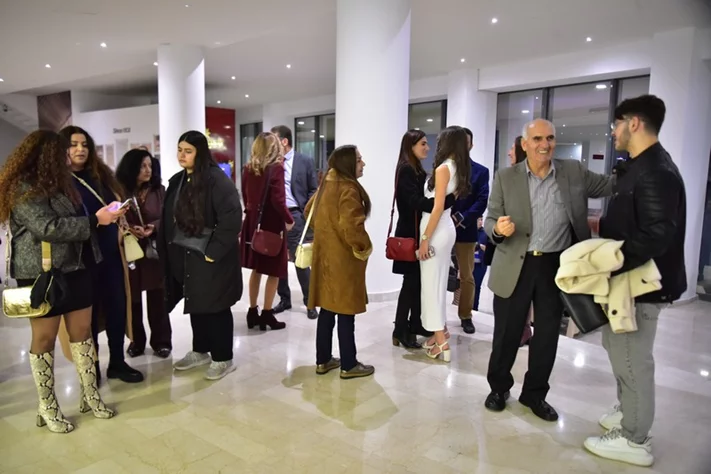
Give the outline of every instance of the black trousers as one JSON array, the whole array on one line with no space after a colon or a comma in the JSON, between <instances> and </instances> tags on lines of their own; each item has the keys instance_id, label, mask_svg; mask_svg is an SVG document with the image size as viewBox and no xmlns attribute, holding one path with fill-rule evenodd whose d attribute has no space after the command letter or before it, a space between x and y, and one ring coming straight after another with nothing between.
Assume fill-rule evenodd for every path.
<instances>
[{"instance_id":1,"label":"black trousers","mask_svg":"<svg viewBox=\"0 0 711 474\"><path fill-rule=\"evenodd\" d=\"M303 213L299 210L292 210L291 212L295 223L293 229L287 233L287 246L289 253L289 261L295 262L295 254L305 226L305 219ZM296 272L304 298L304 304L308 305L310 276L311 272L310 268L302 269L297 267ZM288 273L286 279L280 279L277 292L280 298L280 301L291 304L291 291L289 285ZM310 230L306 237L305 242L311 242L313 238Z\"/></svg>"},{"instance_id":2,"label":"black trousers","mask_svg":"<svg viewBox=\"0 0 711 474\"><path fill-rule=\"evenodd\" d=\"M502 393L510 390L514 383L511 371L515 361L531 304L534 308L536 331L530 343L528 371L525 376L521 397L530 401L541 400L545 398L550 387L548 382L556 357L563 307L554 278L558 269L560 253L552 253L537 257L527 254L516 286L512 295L508 298L494 297L494 309L495 323L492 348L487 377L492 391Z\"/></svg>"},{"instance_id":3,"label":"black trousers","mask_svg":"<svg viewBox=\"0 0 711 474\"><path fill-rule=\"evenodd\" d=\"M421 316L421 278L418 272L413 274L407 274L403 276L403 284L398 298L398 302L396 312L395 327L396 331L408 328L408 320L410 329L416 330L422 327Z\"/></svg>"},{"instance_id":4,"label":"black trousers","mask_svg":"<svg viewBox=\"0 0 711 474\"><path fill-rule=\"evenodd\" d=\"M91 270L93 282L93 294L94 298L92 312L92 333L97 353L99 352L98 337L99 330L98 325L100 312L105 315L106 333L109 347L110 365L124 361L124 346L126 334L127 312L126 295L123 264L119 253L105 255L102 263L91 265Z\"/></svg>"},{"instance_id":5,"label":"black trousers","mask_svg":"<svg viewBox=\"0 0 711 474\"><path fill-rule=\"evenodd\" d=\"M191 314L190 319L193 332L193 351L201 353L210 353L213 361L218 362L228 361L233 359L233 339L234 323L232 314L230 309L226 309L215 313L203 314Z\"/></svg>"},{"instance_id":6,"label":"black trousers","mask_svg":"<svg viewBox=\"0 0 711 474\"><path fill-rule=\"evenodd\" d=\"M164 289L154 289L146 292L147 300L147 309L148 321L151 333L150 338L150 344L154 351L165 348L172 349L172 330L169 315L166 309ZM132 305L132 317L133 339L134 346L140 350L145 349L147 340L143 319L143 307L142 300L139 295L134 295L134 301Z\"/></svg>"},{"instance_id":7,"label":"black trousers","mask_svg":"<svg viewBox=\"0 0 711 474\"><path fill-rule=\"evenodd\" d=\"M317 336L316 340L317 364L326 364L332 357L332 352L333 330L336 323L336 315L338 320L338 331L339 349L341 361L341 369L346 371L355 367L357 363L357 353L355 341L355 315L347 315L337 314L322 308L320 311L317 323Z\"/></svg>"}]
</instances>

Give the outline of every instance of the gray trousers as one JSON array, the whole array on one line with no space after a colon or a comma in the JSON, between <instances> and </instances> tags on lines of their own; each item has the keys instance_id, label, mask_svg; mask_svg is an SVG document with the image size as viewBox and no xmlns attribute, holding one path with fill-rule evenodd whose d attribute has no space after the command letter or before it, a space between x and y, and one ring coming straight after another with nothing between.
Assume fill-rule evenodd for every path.
<instances>
[{"instance_id":1,"label":"gray trousers","mask_svg":"<svg viewBox=\"0 0 711 474\"><path fill-rule=\"evenodd\" d=\"M617 394L623 415L621 423L624 436L635 443L643 443L649 435L655 415L655 386L653 349L659 314L666 305L658 304L636 303L637 332L614 334L607 324L603 329L602 343L608 353L617 385Z\"/></svg>"}]
</instances>

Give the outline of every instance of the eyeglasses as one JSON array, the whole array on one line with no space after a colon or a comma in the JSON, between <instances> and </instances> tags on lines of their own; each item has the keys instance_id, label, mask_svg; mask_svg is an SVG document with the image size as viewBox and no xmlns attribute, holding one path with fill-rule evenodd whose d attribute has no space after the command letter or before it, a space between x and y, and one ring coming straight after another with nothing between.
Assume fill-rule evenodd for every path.
<instances>
[{"instance_id":1,"label":"eyeglasses","mask_svg":"<svg viewBox=\"0 0 711 474\"><path fill-rule=\"evenodd\" d=\"M622 120L617 120L611 123L610 124L610 130L614 132L618 125L622 123L629 122L630 118L626 118Z\"/></svg>"}]
</instances>

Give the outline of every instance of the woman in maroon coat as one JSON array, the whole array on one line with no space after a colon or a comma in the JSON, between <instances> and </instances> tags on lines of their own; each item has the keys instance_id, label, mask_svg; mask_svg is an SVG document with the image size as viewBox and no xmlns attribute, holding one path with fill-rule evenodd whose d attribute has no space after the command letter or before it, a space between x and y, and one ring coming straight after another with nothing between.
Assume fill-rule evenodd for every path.
<instances>
[{"instance_id":1,"label":"woman in maroon coat","mask_svg":"<svg viewBox=\"0 0 711 474\"><path fill-rule=\"evenodd\" d=\"M287 325L274 317L273 304L279 280L287 277L288 265L287 243L285 239L286 233L293 228L294 221L286 206L285 189L285 172L283 164L283 151L278 137L271 133L265 132L258 135L253 144L249 163L245 166L242 176L242 191L245 208L245 218L241 233L241 248L243 268L252 269L249 286L250 307L247 314L247 324L250 329L258 325L263 332L268 325L271 329L283 329ZM253 251L251 247L252 238L259 223L259 211L263 207L260 229L282 235L282 249L276 257L268 257ZM260 316L257 305L262 275L267 275L263 310Z\"/></svg>"},{"instance_id":2,"label":"woman in maroon coat","mask_svg":"<svg viewBox=\"0 0 711 474\"><path fill-rule=\"evenodd\" d=\"M116 176L127 194L124 198L135 198L136 206L132 206L126 216L132 232L139 240L145 254L144 258L135 262L136 268L129 273L132 301L132 323L134 338L127 351L129 357L136 357L144 354L147 338L143 323L142 291L147 291L148 320L151 331L150 344L155 355L162 358L170 357L172 349L172 331L169 315L166 309L163 279L163 268L157 257L157 253L147 247L154 247L158 231L165 193L165 189L161 183L160 170L155 160L148 151L141 149L132 149L125 154L117 167Z\"/></svg>"}]
</instances>

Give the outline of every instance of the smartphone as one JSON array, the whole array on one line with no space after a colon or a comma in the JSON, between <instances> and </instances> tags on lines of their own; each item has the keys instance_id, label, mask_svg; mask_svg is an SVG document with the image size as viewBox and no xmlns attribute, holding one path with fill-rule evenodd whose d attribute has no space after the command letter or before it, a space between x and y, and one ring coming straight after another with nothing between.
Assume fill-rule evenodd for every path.
<instances>
[{"instance_id":1,"label":"smartphone","mask_svg":"<svg viewBox=\"0 0 711 474\"><path fill-rule=\"evenodd\" d=\"M114 212L122 210L130 206L132 199L128 199L122 203L117 207L114 205L111 206L110 210Z\"/></svg>"},{"instance_id":2,"label":"smartphone","mask_svg":"<svg viewBox=\"0 0 711 474\"><path fill-rule=\"evenodd\" d=\"M455 223L456 227L466 228L467 227L463 224L464 218L464 217L461 212L455 212L453 215L453 219Z\"/></svg>"}]
</instances>

